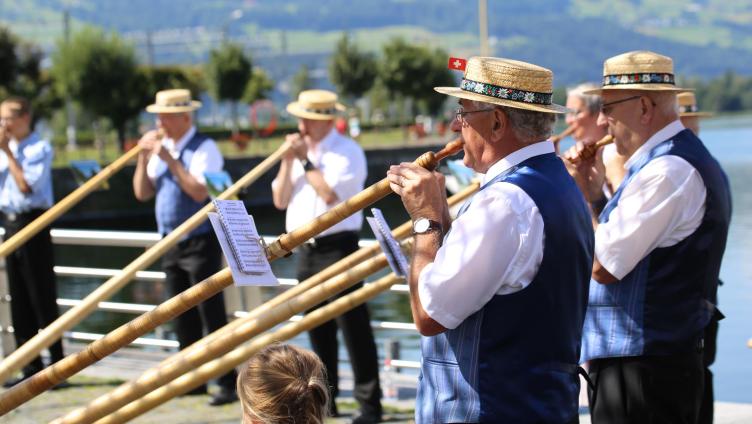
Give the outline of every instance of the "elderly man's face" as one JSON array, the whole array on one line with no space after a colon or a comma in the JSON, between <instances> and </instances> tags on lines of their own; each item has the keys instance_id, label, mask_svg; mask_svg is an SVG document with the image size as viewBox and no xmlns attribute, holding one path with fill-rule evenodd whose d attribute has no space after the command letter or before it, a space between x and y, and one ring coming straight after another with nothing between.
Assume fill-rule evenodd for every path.
<instances>
[{"instance_id":1,"label":"elderly man's face","mask_svg":"<svg viewBox=\"0 0 752 424\"><path fill-rule=\"evenodd\" d=\"M192 118L190 113L161 113L157 115L157 123L158 127L163 129L167 136L176 141L186 133L192 124Z\"/></svg>"},{"instance_id":2,"label":"elderly man's face","mask_svg":"<svg viewBox=\"0 0 752 424\"><path fill-rule=\"evenodd\" d=\"M5 128L8 133L18 140L24 137L29 133L30 129L31 116L28 114L20 114L19 112L20 104L8 101L0 104L0 124Z\"/></svg>"},{"instance_id":3,"label":"elderly man's face","mask_svg":"<svg viewBox=\"0 0 752 424\"><path fill-rule=\"evenodd\" d=\"M485 173L497 158L489 158L488 140L490 135L493 118L494 105L490 104L483 104L479 106L468 100L460 99L458 112L451 124L451 128L455 133L459 133L464 143L464 165L478 172Z\"/></svg>"},{"instance_id":4,"label":"elderly man's face","mask_svg":"<svg viewBox=\"0 0 752 424\"><path fill-rule=\"evenodd\" d=\"M568 96L566 103L566 107L573 111L566 114L565 120L566 124L575 130L572 135L575 141L588 143L597 141L605 135L605 125L598 125L598 113L592 113L588 110L584 101L580 96Z\"/></svg>"},{"instance_id":5,"label":"elderly man's face","mask_svg":"<svg viewBox=\"0 0 752 424\"><path fill-rule=\"evenodd\" d=\"M642 106L643 96L648 101L652 102L648 96L643 93L625 90L602 91L602 97L603 103L598 119L599 125L608 125L608 133L614 137L614 143L619 154L625 156L629 156L646 140L640 140L640 136L637 131L642 124L640 120L642 111Z\"/></svg>"}]
</instances>

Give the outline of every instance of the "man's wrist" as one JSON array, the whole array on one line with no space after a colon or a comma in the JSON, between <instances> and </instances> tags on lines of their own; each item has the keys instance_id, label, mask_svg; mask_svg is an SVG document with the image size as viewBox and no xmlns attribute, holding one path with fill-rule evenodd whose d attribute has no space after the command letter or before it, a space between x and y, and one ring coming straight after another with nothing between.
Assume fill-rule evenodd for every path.
<instances>
[{"instance_id":1,"label":"man's wrist","mask_svg":"<svg viewBox=\"0 0 752 424\"><path fill-rule=\"evenodd\" d=\"M302 165L305 172L311 171L316 169L315 165L306 157L302 159L300 159Z\"/></svg>"},{"instance_id":2,"label":"man's wrist","mask_svg":"<svg viewBox=\"0 0 752 424\"><path fill-rule=\"evenodd\" d=\"M605 195L601 193L601 196L597 199L593 201L590 201L590 207L595 217L599 216L604 209L608 201L608 200Z\"/></svg>"}]
</instances>

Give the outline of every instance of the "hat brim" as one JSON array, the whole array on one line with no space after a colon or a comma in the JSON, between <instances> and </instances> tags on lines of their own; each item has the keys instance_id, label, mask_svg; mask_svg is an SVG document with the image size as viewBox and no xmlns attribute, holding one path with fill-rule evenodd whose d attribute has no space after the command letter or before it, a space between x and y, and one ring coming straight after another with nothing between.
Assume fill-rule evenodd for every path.
<instances>
[{"instance_id":1,"label":"hat brim","mask_svg":"<svg viewBox=\"0 0 752 424\"><path fill-rule=\"evenodd\" d=\"M512 108L528 110L547 113L557 113L559 114L568 113L570 110L563 106L555 104L547 105L535 104L503 99L476 93L465 91L458 87L434 87L434 90L442 94L464 99L484 102Z\"/></svg>"},{"instance_id":2,"label":"hat brim","mask_svg":"<svg viewBox=\"0 0 752 424\"><path fill-rule=\"evenodd\" d=\"M195 101L191 101L190 105L174 106L153 104L146 107L146 112L151 113L179 113L190 112L199 109L202 105L201 101L197 101L193 100Z\"/></svg>"},{"instance_id":3,"label":"hat brim","mask_svg":"<svg viewBox=\"0 0 752 424\"><path fill-rule=\"evenodd\" d=\"M714 113L706 112L680 112L679 115L681 117L694 117L703 118L712 117Z\"/></svg>"},{"instance_id":4,"label":"hat brim","mask_svg":"<svg viewBox=\"0 0 752 424\"><path fill-rule=\"evenodd\" d=\"M331 120L337 117L337 113L328 114L311 112L302 107L298 101L295 101L288 104L285 110L292 115L299 118L315 120ZM335 105L335 109L338 111L345 111L346 107L340 103L336 102Z\"/></svg>"},{"instance_id":5,"label":"hat brim","mask_svg":"<svg viewBox=\"0 0 752 424\"><path fill-rule=\"evenodd\" d=\"M622 84L620 85L610 86L584 91L583 94L588 95L599 95L606 91L630 90L649 91L674 92L678 93L683 92L691 92L695 90L691 88L682 88L669 84Z\"/></svg>"}]
</instances>

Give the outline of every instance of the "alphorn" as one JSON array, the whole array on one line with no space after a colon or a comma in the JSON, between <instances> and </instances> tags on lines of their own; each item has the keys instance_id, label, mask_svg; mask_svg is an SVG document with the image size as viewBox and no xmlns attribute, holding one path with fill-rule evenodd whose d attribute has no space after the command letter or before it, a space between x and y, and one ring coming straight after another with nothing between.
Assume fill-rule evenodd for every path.
<instances>
[{"instance_id":1,"label":"alphorn","mask_svg":"<svg viewBox=\"0 0 752 424\"><path fill-rule=\"evenodd\" d=\"M385 266L383 254L365 262L353 260L356 255L367 254L369 257L379 252L380 247L375 245L363 248L256 308L247 316L232 322L145 372L139 377L92 401L87 406L72 411L63 417L54 421L55 424L89 423L108 414L207 362L227 352L249 339L283 322L295 314L309 309L330 297L350 287ZM448 206L454 206L474 193L479 187L479 183L475 182L448 199ZM392 235L397 239L401 239L410 234L411 222L407 221L394 230Z\"/></svg>"},{"instance_id":2,"label":"alphorn","mask_svg":"<svg viewBox=\"0 0 752 424\"><path fill-rule=\"evenodd\" d=\"M555 144L558 144L562 139L572 134L575 130L576 129L572 126L568 126L562 133L555 135L553 135L549 140Z\"/></svg>"},{"instance_id":3,"label":"alphorn","mask_svg":"<svg viewBox=\"0 0 752 424\"><path fill-rule=\"evenodd\" d=\"M597 142L593 144L584 146L584 148L578 155L570 157L565 157L568 161L574 164L577 164L584 160L592 158L597 152L601 148L609 144L613 143L614 140L612 135L607 135Z\"/></svg>"},{"instance_id":4,"label":"alphorn","mask_svg":"<svg viewBox=\"0 0 752 424\"><path fill-rule=\"evenodd\" d=\"M330 303L308 314L299 321L290 323L271 333L267 333L233 350L229 353L208 363L137 400L96 422L95 424L110 424L126 422L160 405L176 396L183 394L211 379L224 374L241 364L264 347L275 342L287 340L303 332L314 328L371 299L403 279L392 273Z\"/></svg>"},{"instance_id":5,"label":"alphorn","mask_svg":"<svg viewBox=\"0 0 752 424\"><path fill-rule=\"evenodd\" d=\"M4 258L26 242L35 235L52 224L52 222L69 210L120 170L141 151L141 146L136 146L126 152L120 157L114 161L39 216L14 235L3 242L0 246L0 258ZM6 378L0 378L1 382Z\"/></svg>"},{"instance_id":6,"label":"alphorn","mask_svg":"<svg viewBox=\"0 0 752 424\"><path fill-rule=\"evenodd\" d=\"M0 395L0 415L3 415L48 389L67 379L88 366L116 351L146 333L202 302L232 284L232 278L230 270L226 268L176 296L164 302L151 311L144 314L114 330L102 338L88 345L86 349L74 355L68 356L8 390ZM289 233L283 234L267 247L267 259L272 261L289 254L292 249L358 211L386 196L391 192L388 180L385 178L339 204L317 218ZM428 169L434 169L441 159L459 152L463 146L461 138L449 143L438 153L428 152L420 156L414 163Z\"/></svg>"},{"instance_id":7,"label":"alphorn","mask_svg":"<svg viewBox=\"0 0 752 424\"><path fill-rule=\"evenodd\" d=\"M163 238L133 261L121 271L109 279L83 299L80 304L68 310L52 323L12 353L0 363L0 381L5 381L16 371L31 361L45 348L61 337L64 332L80 322L97 309L98 303L109 298L133 279L137 272L146 268L155 262L166 252L181 240L183 236L189 233L203 223L208 217L207 213L214 210L214 205L210 202L170 233ZM283 145L217 197L221 199L228 199L238 194L241 190L254 182L279 161L290 147Z\"/></svg>"}]
</instances>

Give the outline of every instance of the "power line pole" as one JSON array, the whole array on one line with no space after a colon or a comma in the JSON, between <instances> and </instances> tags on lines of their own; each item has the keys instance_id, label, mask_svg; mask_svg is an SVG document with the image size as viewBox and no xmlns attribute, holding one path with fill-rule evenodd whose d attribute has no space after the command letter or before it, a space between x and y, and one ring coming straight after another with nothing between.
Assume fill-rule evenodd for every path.
<instances>
[{"instance_id":1,"label":"power line pole","mask_svg":"<svg viewBox=\"0 0 752 424\"><path fill-rule=\"evenodd\" d=\"M66 87L65 99L66 117L67 123L66 127L67 147L68 150L76 150L77 146L76 133L76 117L72 99L69 92L70 88ZM63 19L64 41L67 47L70 41L70 14L67 8L64 11Z\"/></svg>"},{"instance_id":2,"label":"power line pole","mask_svg":"<svg viewBox=\"0 0 752 424\"><path fill-rule=\"evenodd\" d=\"M491 52L490 51L488 40L488 29L487 6L487 0L478 0L479 8L479 22L480 52L481 56L490 56Z\"/></svg>"}]
</instances>

